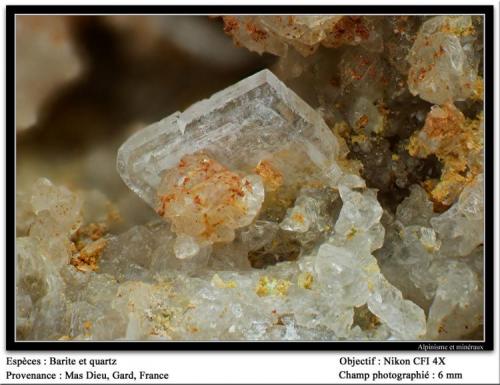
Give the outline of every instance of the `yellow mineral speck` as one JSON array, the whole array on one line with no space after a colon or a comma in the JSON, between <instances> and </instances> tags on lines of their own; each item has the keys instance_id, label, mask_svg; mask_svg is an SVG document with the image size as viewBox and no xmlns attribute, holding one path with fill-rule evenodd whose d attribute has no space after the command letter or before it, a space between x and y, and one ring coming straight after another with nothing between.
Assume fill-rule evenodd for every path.
<instances>
[{"instance_id":1,"label":"yellow mineral speck","mask_svg":"<svg viewBox=\"0 0 500 385\"><path fill-rule=\"evenodd\" d=\"M472 92L471 99L473 100L482 101L484 98L484 82L483 77L479 76L476 80L472 85Z\"/></svg>"},{"instance_id":2,"label":"yellow mineral speck","mask_svg":"<svg viewBox=\"0 0 500 385\"><path fill-rule=\"evenodd\" d=\"M400 159L400 156L396 154L392 154L391 159L392 157L392 160L396 161Z\"/></svg>"},{"instance_id":3,"label":"yellow mineral speck","mask_svg":"<svg viewBox=\"0 0 500 385\"><path fill-rule=\"evenodd\" d=\"M211 281L212 286L223 289L230 288L235 288L237 287L237 283L233 280L224 281L218 274L214 274Z\"/></svg>"},{"instance_id":4,"label":"yellow mineral speck","mask_svg":"<svg viewBox=\"0 0 500 385\"><path fill-rule=\"evenodd\" d=\"M424 189L430 194L431 191L435 188L439 181L439 180L430 178L432 179L428 179L421 184Z\"/></svg>"},{"instance_id":5,"label":"yellow mineral speck","mask_svg":"<svg viewBox=\"0 0 500 385\"><path fill-rule=\"evenodd\" d=\"M309 272L303 272L299 274L298 279L298 286L304 289L312 289L312 284L313 286L314 279L313 275Z\"/></svg>"},{"instance_id":6,"label":"yellow mineral speck","mask_svg":"<svg viewBox=\"0 0 500 385\"><path fill-rule=\"evenodd\" d=\"M269 294L269 290L268 286L269 284L269 280L267 276L264 276L259 279L257 286L255 290L256 293L259 297L266 296Z\"/></svg>"},{"instance_id":7,"label":"yellow mineral speck","mask_svg":"<svg viewBox=\"0 0 500 385\"><path fill-rule=\"evenodd\" d=\"M92 328L92 322L88 320L86 321L82 324L82 325L84 329L88 330Z\"/></svg>"},{"instance_id":8,"label":"yellow mineral speck","mask_svg":"<svg viewBox=\"0 0 500 385\"><path fill-rule=\"evenodd\" d=\"M72 337L71 337L67 335L63 335L65 336L60 336L62 337L58 338L58 340L63 341L67 341L72 340Z\"/></svg>"},{"instance_id":9,"label":"yellow mineral speck","mask_svg":"<svg viewBox=\"0 0 500 385\"><path fill-rule=\"evenodd\" d=\"M305 220L303 215L299 213L296 213L292 215L292 220L298 223L304 223L304 219Z\"/></svg>"},{"instance_id":10,"label":"yellow mineral speck","mask_svg":"<svg viewBox=\"0 0 500 385\"><path fill-rule=\"evenodd\" d=\"M439 250L441 245L440 241L436 242L435 240L433 241L425 237L421 237L420 240L420 242L427 252L432 253L433 253Z\"/></svg>"},{"instance_id":11,"label":"yellow mineral speck","mask_svg":"<svg viewBox=\"0 0 500 385\"><path fill-rule=\"evenodd\" d=\"M374 262L364 267L364 270L368 273L379 273L380 271L380 269L377 263L378 262Z\"/></svg>"},{"instance_id":12,"label":"yellow mineral speck","mask_svg":"<svg viewBox=\"0 0 500 385\"><path fill-rule=\"evenodd\" d=\"M432 253L433 253L439 250L439 246L438 245L423 243L422 244L427 252Z\"/></svg>"},{"instance_id":13,"label":"yellow mineral speck","mask_svg":"<svg viewBox=\"0 0 500 385\"><path fill-rule=\"evenodd\" d=\"M352 227L346 236L347 239L350 240L356 235L357 231L357 229L353 227Z\"/></svg>"},{"instance_id":14,"label":"yellow mineral speck","mask_svg":"<svg viewBox=\"0 0 500 385\"><path fill-rule=\"evenodd\" d=\"M79 251L75 243L73 242L71 242L69 248L70 246L70 250L71 254L75 254Z\"/></svg>"},{"instance_id":15,"label":"yellow mineral speck","mask_svg":"<svg viewBox=\"0 0 500 385\"><path fill-rule=\"evenodd\" d=\"M259 281L255 290L256 294L260 297L271 295L272 296L286 296L291 285L290 281L282 279L270 278L266 276L262 276Z\"/></svg>"},{"instance_id":16,"label":"yellow mineral speck","mask_svg":"<svg viewBox=\"0 0 500 385\"><path fill-rule=\"evenodd\" d=\"M342 122L338 122L333 126L332 131L338 136L343 137L341 138L346 138L349 136L350 132L350 127L347 122L343 121Z\"/></svg>"},{"instance_id":17,"label":"yellow mineral speck","mask_svg":"<svg viewBox=\"0 0 500 385\"><path fill-rule=\"evenodd\" d=\"M277 293L281 296L286 296L288 293L289 287L291 286L291 282L287 280L283 280L279 279L277 283L276 288Z\"/></svg>"},{"instance_id":18,"label":"yellow mineral speck","mask_svg":"<svg viewBox=\"0 0 500 385\"><path fill-rule=\"evenodd\" d=\"M358 134L360 135L355 135L351 136L351 141L353 144L358 143L356 144L361 144L367 141L368 140L367 136L363 134Z\"/></svg>"},{"instance_id":19,"label":"yellow mineral speck","mask_svg":"<svg viewBox=\"0 0 500 385\"><path fill-rule=\"evenodd\" d=\"M97 271L98 269L98 263L99 259L103 252L106 246L107 242L105 239L101 238L87 245L80 249L78 253L73 256L70 261L70 264L74 266L78 270L82 272ZM79 249L80 244L78 242L75 248Z\"/></svg>"},{"instance_id":20,"label":"yellow mineral speck","mask_svg":"<svg viewBox=\"0 0 500 385\"><path fill-rule=\"evenodd\" d=\"M377 125L373 128L373 132L378 135L381 135L384 131L386 126L385 119L386 121L385 117L383 118L378 120Z\"/></svg>"},{"instance_id":21,"label":"yellow mineral speck","mask_svg":"<svg viewBox=\"0 0 500 385\"><path fill-rule=\"evenodd\" d=\"M90 223L80 227L78 229L72 237L73 242L77 245L81 244L85 245L85 240L89 239L94 241L99 239L103 237L108 231L108 227L106 223Z\"/></svg>"},{"instance_id":22,"label":"yellow mineral speck","mask_svg":"<svg viewBox=\"0 0 500 385\"><path fill-rule=\"evenodd\" d=\"M430 191L429 187L434 183L430 181L424 188L429 191L431 199L437 204L448 206L454 202L465 186L473 181L477 175L483 172L482 161L482 132L481 128L483 117L481 113L476 119L467 119L460 110L450 103L446 103L442 106L434 106L428 114L423 129L411 136L408 148L410 155L422 158L426 158L431 155L435 155L443 165L440 179Z\"/></svg>"},{"instance_id":23,"label":"yellow mineral speck","mask_svg":"<svg viewBox=\"0 0 500 385\"><path fill-rule=\"evenodd\" d=\"M448 19L446 23L444 23L441 27L441 32L446 33L453 34L459 36L463 36L463 37L472 35L476 32L474 27L472 23L463 25L462 24L460 25L450 24L451 19Z\"/></svg>"},{"instance_id":24,"label":"yellow mineral speck","mask_svg":"<svg viewBox=\"0 0 500 385\"><path fill-rule=\"evenodd\" d=\"M175 315L175 310L170 308L161 308L154 313L154 314L150 316L150 321L152 321L154 325L153 328L153 333L156 335L169 336L169 332L174 331L175 328L171 325Z\"/></svg>"}]
</instances>

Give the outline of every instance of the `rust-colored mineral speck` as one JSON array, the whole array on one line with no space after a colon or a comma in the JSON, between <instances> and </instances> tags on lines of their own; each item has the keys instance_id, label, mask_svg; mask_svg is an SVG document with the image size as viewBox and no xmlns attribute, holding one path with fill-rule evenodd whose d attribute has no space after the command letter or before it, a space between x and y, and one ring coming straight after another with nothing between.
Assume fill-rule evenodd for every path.
<instances>
[{"instance_id":1,"label":"rust-colored mineral speck","mask_svg":"<svg viewBox=\"0 0 500 385\"><path fill-rule=\"evenodd\" d=\"M239 22L237 18L233 16L225 16L223 17L224 25L224 32L227 34L231 34L232 31L239 29Z\"/></svg>"},{"instance_id":2,"label":"rust-colored mineral speck","mask_svg":"<svg viewBox=\"0 0 500 385\"><path fill-rule=\"evenodd\" d=\"M364 18L357 16L345 16L333 26L331 37L328 38L328 43L325 43L326 46L336 48L346 44L351 44L357 40L367 40L370 36L370 29L365 25Z\"/></svg>"},{"instance_id":3,"label":"rust-colored mineral speck","mask_svg":"<svg viewBox=\"0 0 500 385\"><path fill-rule=\"evenodd\" d=\"M304 224L305 219L303 215L299 213L295 213L292 217L292 221L293 220L297 222L302 224L303 222Z\"/></svg>"},{"instance_id":4,"label":"rust-colored mineral speck","mask_svg":"<svg viewBox=\"0 0 500 385\"><path fill-rule=\"evenodd\" d=\"M97 271L98 269L98 262L106 246L107 242L105 239L101 238L82 248L76 255L71 258L70 263L72 265L78 270L82 272Z\"/></svg>"},{"instance_id":5,"label":"rust-colored mineral speck","mask_svg":"<svg viewBox=\"0 0 500 385\"><path fill-rule=\"evenodd\" d=\"M267 32L263 30L258 28L255 24L256 23L248 22L246 26L248 32L251 38L256 42L258 42L266 39L268 35L268 33Z\"/></svg>"},{"instance_id":6,"label":"rust-colored mineral speck","mask_svg":"<svg viewBox=\"0 0 500 385\"><path fill-rule=\"evenodd\" d=\"M363 130L368 124L369 123L369 119L367 115L363 115L357 120L356 125L356 129L359 131Z\"/></svg>"},{"instance_id":7,"label":"rust-colored mineral speck","mask_svg":"<svg viewBox=\"0 0 500 385\"><path fill-rule=\"evenodd\" d=\"M262 177L265 186L267 190L271 191L275 191L279 189L283 184L283 177L282 173L278 170L267 160L263 160L258 163L255 169L256 174Z\"/></svg>"},{"instance_id":8,"label":"rust-colored mineral speck","mask_svg":"<svg viewBox=\"0 0 500 385\"><path fill-rule=\"evenodd\" d=\"M234 237L234 229L240 227L250 221L258 211L257 207L248 207L247 201L251 195L256 193L254 184L249 178L232 171L204 153L198 153L182 157L177 166L166 172L158 196L159 203L157 209L157 213L171 222L175 231L179 234L185 234L203 242L230 242ZM262 183L260 179L254 183Z\"/></svg>"}]
</instances>

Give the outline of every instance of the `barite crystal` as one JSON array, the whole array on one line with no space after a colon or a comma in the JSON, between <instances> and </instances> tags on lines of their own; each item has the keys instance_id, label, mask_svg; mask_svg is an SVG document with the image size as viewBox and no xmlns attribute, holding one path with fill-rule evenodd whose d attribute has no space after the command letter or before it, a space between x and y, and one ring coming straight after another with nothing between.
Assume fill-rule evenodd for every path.
<instances>
[{"instance_id":1,"label":"barite crystal","mask_svg":"<svg viewBox=\"0 0 500 385\"><path fill-rule=\"evenodd\" d=\"M117 168L125 183L152 207L173 224L173 230L180 235L176 248L178 255L184 258L196 255L200 248L215 242L230 242L235 238L234 230L250 224L258 213L264 199L264 185L269 190L292 190L316 173L322 178L320 171L335 161L338 151L337 139L322 120L321 116L290 90L268 70L264 70L192 106L183 113L177 113L136 133L118 151Z\"/></svg>"},{"instance_id":2,"label":"barite crystal","mask_svg":"<svg viewBox=\"0 0 500 385\"><path fill-rule=\"evenodd\" d=\"M177 112L166 118L140 131L127 140L118 151L117 164L118 171L125 183L152 207L156 209L158 205L157 193L164 171L176 167L182 156L205 150L217 161L232 170L249 171L257 166L261 160L276 153L289 151L306 154L310 163L320 168L335 160L337 153L337 141L319 114L309 106L268 70L263 70L192 106L182 113Z\"/></svg>"}]
</instances>

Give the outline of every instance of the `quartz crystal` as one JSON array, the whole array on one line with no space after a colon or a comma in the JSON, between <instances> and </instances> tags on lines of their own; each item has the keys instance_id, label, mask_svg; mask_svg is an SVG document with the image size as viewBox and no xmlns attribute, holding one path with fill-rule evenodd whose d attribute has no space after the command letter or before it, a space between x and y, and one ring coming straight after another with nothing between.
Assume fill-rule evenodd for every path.
<instances>
[{"instance_id":1,"label":"quartz crystal","mask_svg":"<svg viewBox=\"0 0 500 385\"><path fill-rule=\"evenodd\" d=\"M203 154L194 154L183 157L176 168L168 170L164 175L158 191L161 201L161 206L158 211L160 215L171 220L175 232L183 235L178 237L177 242L176 255L184 257L193 256L198 253L199 246L195 244L193 238L199 239L199 243L230 242L235 238L234 229L249 225L257 215L264 199L264 188L260 177L255 175L241 176L228 170L220 164Z\"/></svg>"},{"instance_id":2,"label":"quartz crystal","mask_svg":"<svg viewBox=\"0 0 500 385\"><path fill-rule=\"evenodd\" d=\"M474 28L471 16L439 16L430 19L421 25L414 44L409 53L408 61L411 65L408 76L408 87L411 92L432 103L441 104L465 99L471 95L477 76L477 64L474 43L477 33Z\"/></svg>"},{"instance_id":3,"label":"quartz crystal","mask_svg":"<svg viewBox=\"0 0 500 385\"><path fill-rule=\"evenodd\" d=\"M232 36L237 45L242 45L250 50L260 53L267 52L284 57L287 53L290 45L304 56L312 55L321 44L327 47L337 47L344 44L355 45L362 44L368 49L377 49L381 44L380 36L376 33L374 23L370 20L363 17L351 16L312 16L299 16L291 15L287 16L224 16L225 32Z\"/></svg>"}]
</instances>

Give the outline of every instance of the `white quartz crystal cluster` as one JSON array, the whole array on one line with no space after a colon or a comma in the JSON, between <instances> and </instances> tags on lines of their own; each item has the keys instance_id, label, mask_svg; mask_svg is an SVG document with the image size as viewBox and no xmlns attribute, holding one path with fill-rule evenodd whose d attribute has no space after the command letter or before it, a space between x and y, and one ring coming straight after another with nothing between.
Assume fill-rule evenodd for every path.
<instances>
[{"instance_id":1,"label":"white quartz crystal cluster","mask_svg":"<svg viewBox=\"0 0 500 385\"><path fill-rule=\"evenodd\" d=\"M344 324L335 322L330 326L339 336L349 336L352 332L354 309L365 305L384 324L387 332L396 339L415 339L426 334L426 324L424 311L416 304L403 298L401 291L388 282L380 271L377 260L371 253L383 245L385 228L380 224L382 209L373 190L362 192L355 191L343 186L338 186L343 204L332 234L324 243L320 245L314 256L306 256L300 263L304 270L313 276L324 296L324 301L332 307L329 313L329 317L333 316L333 320L343 320Z\"/></svg>"},{"instance_id":2,"label":"white quartz crystal cluster","mask_svg":"<svg viewBox=\"0 0 500 385\"><path fill-rule=\"evenodd\" d=\"M109 231L110 216L96 215L110 209L106 198L95 192L72 192L45 179L38 180L31 190L17 193L17 337L23 339L102 340L304 340L327 341L354 340L427 340L479 338L483 321L484 180L481 102L477 19L464 16L408 17L320 16L224 17L225 29L237 43L259 53L266 52L281 56L277 67L290 88L268 69L257 73L132 135L118 150L117 171L127 186L159 214L156 220L118 232Z\"/></svg>"},{"instance_id":3,"label":"white quartz crystal cluster","mask_svg":"<svg viewBox=\"0 0 500 385\"><path fill-rule=\"evenodd\" d=\"M483 177L481 174L473 184L465 188L456 203L447 211L441 214L435 214L425 191L417 185L412 187L411 195L400 204L394 218L387 214L386 222L387 238L383 248L378 251L377 257L380 262L382 271L412 300L428 310L427 329L427 337L431 339L457 339L481 325L483 309L483 278L484 202Z\"/></svg>"},{"instance_id":4,"label":"white quartz crystal cluster","mask_svg":"<svg viewBox=\"0 0 500 385\"><path fill-rule=\"evenodd\" d=\"M68 305L64 294L65 286L61 271L72 267L68 265L72 254L72 247L71 236L79 227L82 219L80 213L82 202L78 196L64 187L54 186L49 180L41 178L33 186L32 191L18 194L17 199L21 207L17 215L16 266L16 316L18 333L22 334L27 333L33 339L59 338L61 330L65 330L64 319L64 314Z\"/></svg>"},{"instance_id":5,"label":"white quartz crystal cluster","mask_svg":"<svg viewBox=\"0 0 500 385\"><path fill-rule=\"evenodd\" d=\"M67 263L70 253L61 256L57 262L50 262L35 234L19 238L17 248L18 278L18 332L27 338L44 339L64 338L91 340L113 339L184 340L266 340L414 339L425 334L426 321L424 311L414 303L403 298L401 292L384 277L372 252L383 245L384 229L380 222L382 211L373 190L357 191L339 185L341 208L325 240L294 262L283 262L265 269L255 269L242 264L236 268L226 263L214 252L213 261L207 258L181 260L174 256L175 236L163 221L135 227L120 235L110 237L100 260L98 272L79 272ZM231 257L235 259L255 247L275 241L276 232L269 234L255 230L264 224L257 222L240 234L238 241L241 247L234 246ZM75 195L43 181L52 190L45 203L66 209ZM64 210L67 214L65 231L61 233L61 242L70 243L77 205L72 205L73 210ZM365 304L377 323L365 328L355 322L356 314ZM40 214L33 213L34 224L42 220ZM325 197L318 196L313 205Z\"/></svg>"},{"instance_id":6,"label":"white quartz crystal cluster","mask_svg":"<svg viewBox=\"0 0 500 385\"><path fill-rule=\"evenodd\" d=\"M422 24L413 46L408 55L408 61L411 65L408 76L408 87L411 92L432 103L441 104L446 102L466 99L471 95L477 76L478 62L474 44L477 37L474 31L471 16L439 16L430 19Z\"/></svg>"},{"instance_id":7,"label":"white quartz crystal cluster","mask_svg":"<svg viewBox=\"0 0 500 385\"><path fill-rule=\"evenodd\" d=\"M344 44L351 45L362 45L369 49L380 45L381 41L380 37L375 31L377 26L371 20L358 16L326 15L291 15L281 16L262 15L258 16L224 16L225 32L231 36L237 45L241 45L260 54L266 52L285 57L288 53L288 48L292 47L303 56L308 56L316 52L320 45L327 47L337 47Z\"/></svg>"}]
</instances>

